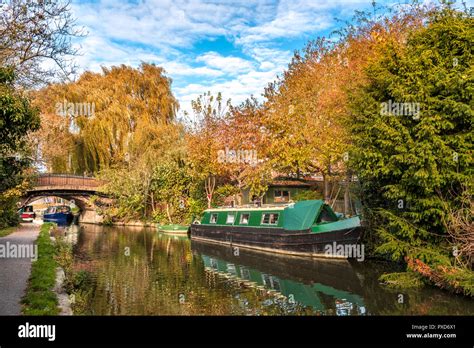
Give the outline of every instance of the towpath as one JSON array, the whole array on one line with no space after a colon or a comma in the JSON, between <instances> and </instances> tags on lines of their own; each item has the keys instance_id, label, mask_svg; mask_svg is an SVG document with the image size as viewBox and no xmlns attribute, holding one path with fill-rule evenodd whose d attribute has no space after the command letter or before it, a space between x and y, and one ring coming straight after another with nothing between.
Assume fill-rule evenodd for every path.
<instances>
[{"instance_id":1,"label":"towpath","mask_svg":"<svg viewBox=\"0 0 474 348\"><path fill-rule=\"evenodd\" d=\"M19 258L3 257L0 253L0 315L21 315L21 306L20 302L25 292L30 274L32 261L31 258ZM3 250L5 250L6 246L15 247L22 245L31 245L35 243L39 233L40 225L29 223L23 223L18 227L16 231L5 237L0 237L0 244L4 245Z\"/></svg>"}]
</instances>

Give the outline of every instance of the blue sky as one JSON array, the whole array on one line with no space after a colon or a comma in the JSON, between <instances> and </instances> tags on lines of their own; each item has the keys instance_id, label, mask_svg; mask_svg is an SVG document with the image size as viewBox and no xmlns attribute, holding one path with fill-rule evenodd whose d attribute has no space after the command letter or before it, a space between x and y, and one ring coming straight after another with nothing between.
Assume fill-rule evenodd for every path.
<instances>
[{"instance_id":1,"label":"blue sky","mask_svg":"<svg viewBox=\"0 0 474 348\"><path fill-rule=\"evenodd\" d=\"M89 35L79 41L82 54L77 60L81 70L100 71L100 67L123 64L138 66L141 61L154 63L165 68L169 77L173 79L172 91L180 102L181 110L190 110L190 101L206 91L222 92L225 98L231 98L233 104L238 104L251 95L260 97L265 86L286 68L295 49L301 49L308 40L327 35L341 24L336 19L348 20L353 16L354 10L371 9L371 0L170 0L144 0L122 1L107 0L85 1L72 0L72 8L78 24L86 29ZM379 4L391 5L399 1L378 1Z\"/></svg>"}]
</instances>

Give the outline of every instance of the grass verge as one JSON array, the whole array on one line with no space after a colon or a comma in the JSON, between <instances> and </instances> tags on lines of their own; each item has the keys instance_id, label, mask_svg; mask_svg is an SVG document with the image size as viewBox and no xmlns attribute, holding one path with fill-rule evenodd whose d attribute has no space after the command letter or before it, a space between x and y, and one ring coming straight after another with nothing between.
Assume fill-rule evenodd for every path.
<instances>
[{"instance_id":1,"label":"grass verge","mask_svg":"<svg viewBox=\"0 0 474 348\"><path fill-rule=\"evenodd\" d=\"M32 263L31 273L25 295L22 300L22 314L27 315L56 315L59 313L57 297L53 290L55 284L57 263L55 259L55 254L56 250L53 242L51 241L49 233L50 229L53 225L52 223L44 223L41 228L39 236L37 240L38 250L38 260Z\"/></svg>"},{"instance_id":2,"label":"grass verge","mask_svg":"<svg viewBox=\"0 0 474 348\"><path fill-rule=\"evenodd\" d=\"M13 226L15 227L8 227L1 229L0 230L0 237L4 237L10 234L15 231L17 227Z\"/></svg>"}]
</instances>

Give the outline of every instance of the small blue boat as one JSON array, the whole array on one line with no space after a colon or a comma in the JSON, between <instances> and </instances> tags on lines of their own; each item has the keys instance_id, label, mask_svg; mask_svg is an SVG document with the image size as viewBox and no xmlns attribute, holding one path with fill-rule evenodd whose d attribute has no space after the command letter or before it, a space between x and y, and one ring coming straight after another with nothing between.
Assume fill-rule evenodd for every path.
<instances>
[{"instance_id":1,"label":"small blue boat","mask_svg":"<svg viewBox=\"0 0 474 348\"><path fill-rule=\"evenodd\" d=\"M43 216L43 221L46 222L54 222L62 225L66 224L70 224L73 220L73 215L69 206L62 205L60 206L52 206L47 209Z\"/></svg>"}]
</instances>

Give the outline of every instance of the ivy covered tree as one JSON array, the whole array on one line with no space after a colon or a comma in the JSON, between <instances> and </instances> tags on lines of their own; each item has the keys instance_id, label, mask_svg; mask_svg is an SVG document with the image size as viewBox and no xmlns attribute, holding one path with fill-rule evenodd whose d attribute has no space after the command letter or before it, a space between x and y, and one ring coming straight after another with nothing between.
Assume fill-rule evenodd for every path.
<instances>
[{"instance_id":1,"label":"ivy covered tree","mask_svg":"<svg viewBox=\"0 0 474 348\"><path fill-rule=\"evenodd\" d=\"M474 58L473 54L474 28L472 16L446 5L431 12L425 25L412 31L405 42L392 41L386 45L381 56L367 68L367 83L352 96L353 130L354 151L352 156L354 168L360 181L363 204L379 238L377 251L399 261L406 257L434 265L449 264L451 252L447 237L446 225L450 211L461 208L471 196L473 135L472 124L474 114L473 103Z\"/></svg>"}]
</instances>

